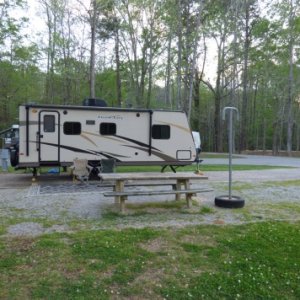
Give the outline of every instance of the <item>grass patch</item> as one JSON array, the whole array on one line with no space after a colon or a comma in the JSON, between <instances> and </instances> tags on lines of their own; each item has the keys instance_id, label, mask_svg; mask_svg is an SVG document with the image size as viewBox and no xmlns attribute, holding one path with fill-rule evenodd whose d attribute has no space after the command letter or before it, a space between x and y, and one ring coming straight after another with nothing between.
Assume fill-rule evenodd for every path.
<instances>
[{"instance_id":1,"label":"grass patch","mask_svg":"<svg viewBox=\"0 0 300 300\"><path fill-rule=\"evenodd\" d=\"M162 168L161 166L119 166L115 169L117 173L138 172L160 172ZM235 171L263 170L280 169L285 169L292 168L294 167L282 166L256 165L234 165L233 163L232 169ZM200 170L204 172L211 171L228 171L228 164L224 164L206 165L204 161L200 166ZM178 172L194 172L198 169L195 164L185 166L181 166L175 169ZM26 171L24 170L15 170L11 167L9 167L8 173L26 173L26 172L31 173L30 169ZM52 168L39 168L39 174L44 174L48 173L49 169L54 169ZM164 171L169 172L173 172L169 167ZM6 173L8 172L2 172L0 167L0 173Z\"/></svg>"},{"instance_id":2,"label":"grass patch","mask_svg":"<svg viewBox=\"0 0 300 300\"><path fill-rule=\"evenodd\" d=\"M101 215L103 216L101 216L104 221L111 221L115 220L119 218L124 218L125 216L124 214L120 214L120 212L117 212L108 210L106 211Z\"/></svg>"},{"instance_id":3,"label":"grass patch","mask_svg":"<svg viewBox=\"0 0 300 300\"><path fill-rule=\"evenodd\" d=\"M34 172L32 168L18 169L16 171L15 167L9 166L7 171L3 171L2 167L0 167L0 173L15 173L19 174L30 173ZM38 175L39 174L46 174L50 171L48 170L55 169L60 170L61 173L63 173L63 168L61 167L57 167L53 166L55 167L41 167L37 168Z\"/></svg>"},{"instance_id":4,"label":"grass patch","mask_svg":"<svg viewBox=\"0 0 300 300\"><path fill-rule=\"evenodd\" d=\"M211 158L220 159L228 159L229 155L230 154L220 153L210 153L202 152L200 155L201 159ZM232 155L233 160L234 159L239 158L243 158L246 156L242 156Z\"/></svg>"},{"instance_id":5,"label":"grass patch","mask_svg":"<svg viewBox=\"0 0 300 300\"><path fill-rule=\"evenodd\" d=\"M300 185L300 180L283 180L281 181L271 181L253 182L255 183L237 181L233 182L233 187L234 191L239 191L255 189L262 189L275 187L273 188L298 188ZM229 184L225 183L227 184L214 183L214 187L221 189L227 189Z\"/></svg>"},{"instance_id":6,"label":"grass patch","mask_svg":"<svg viewBox=\"0 0 300 300\"><path fill-rule=\"evenodd\" d=\"M265 223L245 226L217 231L216 241L218 242L218 247L212 247L206 251L207 259L214 268L210 271L205 272L199 276L188 276L189 278L180 283L173 278L167 282L169 287L160 289L165 297L172 299L185 299L189 298L200 299L231 299L235 298L248 299L264 299L268 298L279 299L297 299L300 295L300 290L297 284L300 275L299 262L300 254L296 252L296 243L300 241L299 224L295 225L283 223ZM182 248L191 253L190 256L202 254L205 250L198 244L185 245ZM291 230L289 237L285 236ZM219 235L223 231L224 237ZM278 255L280 252L282 256Z\"/></svg>"},{"instance_id":7,"label":"grass patch","mask_svg":"<svg viewBox=\"0 0 300 300\"><path fill-rule=\"evenodd\" d=\"M186 206L186 202L185 200L182 200L178 201L171 201L157 202L153 202L133 203L128 203L126 204L126 208L134 210L154 209L181 209Z\"/></svg>"},{"instance_id":8,"label":"grass patch","mask_svg":"<svg viewBox=\"0 0 300 300\"><path fill-rule=\"evenodd\" d=\"M160 172L162 167L158 166L120 166L116 168L117 173L134 172ZM283 169L289 168L293 168L291 167L274 166L262 165L233 165L232 167L234 171L239 171L260 170ZM200 170L204 172L209 171L228 171L228 165L209 165L201 164L200 166ZM196 165L190 165L188 166L178 167L176 172L190 172L188 171L195 172L196 170ZM170 169L166 169L166 171L171 171Z\"/></svg>"},{"instance_id":9,"label":"grass patch","mask_svg":"<svg viewBox=\"0 0 300 300\"><path fill-rule=\"evenodd\" d=\"M256 183L240 182L234 182L233 185L234 190L236 191L240 191L252 189L256 188L260 185ZM224 187L227 188L228 188L228 184Z\"/></svg>"},{"instance_id":10,"label":"grass patch","mask_svg":"<svg viewBox=\"0 0 300 300\"><path fill-rule=\"evenodd\" d=\"M200 213L194 209L200 206L197 200L192 199L192 204L193 208L187 210L187 204L186 200L182 199L178 201L176 200L154 202L130 203L126 203L126 212L127 213L123 214L118 211L115 211L117 207L112 207L111 210L107 210L102 216L103 222L111 221L115 221L119 218L124 218L127 216L144 216L148 214L153 216L154 215L156 216L161 215L164 220L166 219L165 213L179 213L184 214L189 213L193 214Z\"/></svg>"},{"instance_id":11,"label":"grass patch","mask_svg":"<svg viewBox=\"0 0 300 300\"><path fill-rule=\"evenodd\" d=\"M279 203L265 204L264 207L281 211L284 211L292 213L299 213L300 215L300 204L298 203L285 202L281 202Z\"/></svg>"},{"instance_id":12,"label":"grass patch","mask_svg":"<svg viewBox=\"0 0 300 300\"><path fill-rule=\"evenodd\" d=\"M11 166L10 167L9 165L8 170L4 171L1 166L0 169L0 173L15 173L13 172L18 173L24 173L24 170L15 170L15 168Z\"/></svg>"},{"instance_id":13,"label":"grass patch","mask_svg":"<svg viewBox=\"0 0 300 300\"><path fill-rule=\"evenodd\" d=\"M200 210L200 214L210 214L215 212L213 208L205 206L202 206Z\"/></svg>"},{"instance_id":14,"label":"grass patch","mask_svg":"<svg viewBox=\"0 0 300 300\"><path fill-rule=\"evenodd\" d=\"M272 186L278 187L280 186L281 187L299 186L300 184L300 180L288 180L284 181L268 181L264 182L264 185L268 187L274 187Z\"/></svg>"},{"instance_id":15,"label":"grass patch","mask_svg":"<svg viewBox=\"0 0 300 300\"><path fill-rule=\"evenodd\" d=\"M299 250L300 238L300 223L265 222L240 226L199 226L180 229L140 229L84 231L75 233L46 235L35 238L8 238L0 240L0 298L99 299L133 298L138 299L150 298L183 299L232 299L236 298L247 299L300 299L300 254Z\"/></svg>"}]
</instances>

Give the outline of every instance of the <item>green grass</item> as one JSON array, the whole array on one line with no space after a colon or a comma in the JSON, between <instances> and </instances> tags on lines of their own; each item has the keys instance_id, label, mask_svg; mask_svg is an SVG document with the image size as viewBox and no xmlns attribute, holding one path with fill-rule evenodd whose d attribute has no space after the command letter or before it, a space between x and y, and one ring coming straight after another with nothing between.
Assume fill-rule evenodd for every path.
<instances>
[{"instance_id":1,"label":"green grass","mask_svg":"<svg viewBox=\"0 0 300 300\"><path fill-rule=\"evenodd\" d=\"M20 174L27 173L32 173L32 169L30 168L24 169L20 169L16 170L15 167L10 166L8 167L8 171L3 171L2 167L0 165L0 173L16 173ZM42 174L46 174L51 169L58 169L58 167L40 167L42 168L38 168L38 173ZM60 171L63 172L63 170L64 169L60 168Z\"/></svg>"},{"instance_id":2,"label":"green grass","mask_svg":"<svg viewBox=\"0 0 300 300\"><path fill-rule=\"evenodd\" d=\"M162 168L161 166L120 166L116 168L116 172L124 173L125 172L160 172ZM283 168L292 168L290 167L271 166L263 165L233 165L233 170L239 171L258 170L278 169ZM204 172L207 171L228 171L228 165L210 165L200 164L200 170ZM179 167L175 170L178 172L196 171L197 168L195 164L193 165ZM25 170L16 170L10 166L8 172L9 173L25 173ZM50 168L43 168L38 170L40 174L46 174ZM0 173L8 173L3 171L0 166ZM173 172L169 167L165 171ZM31 173L31 170L27 170L28 173Z\"/></svg>"},{"instance_id":3,"label":"green grass","mask_svg":"<svg viewBox=\"0 0 300 300\"><path fill-rule=\"evenodd\" d=\"M275 181L267 181L263 184L265 184L265 186L271 187L276 186L274 187L279 186L284 187L299 186L300 184L300 180L288 180L284 181L279 181L281 182Z\"/></svg>"},{"instance_id":4,"label":"green grass","mask_svg":"<svg viewBox=\"0 0 300 300\"><path fill-rule=\"evenodd\" d=\"M210 207L204 206L202 206L200 210L200 214L209 214L214 213L214 209Z\"/></svg>"},{"instance_id":5,"label":"green grass","mask_svg":"<svg viewBox=\"0 0 300 300\"><path fill-rule=\"evenodd\" d=\"M83 231L74 233L45 235L35 238L1 238L0 243L0 299L38 299L42 298L53 299L150 299L239 299L300 299L300 293L300 223L265 222L239 226L206 226L186 227L182 229L138 229Z\"/></svg>"},{"instance_id":6,"label":"green grass","mask_svg":"<svg viewBox=\"0 0 300 300\"><path fill-rule=\"evenodd\" d=\"M116 171L121 173L124 172L160 172L162 167L158 166L121 166L116 168ZM290 167L271 166L265 165L233 165L232 168L236 171L262 170L280 169L285 168L292 168ZM209 165L201 164L200 166L200 170L204 172L209 171L228 171L228 165ZM190 165L188 166L179 167L176 169L178 172L195 171L196 171L196 165ZM166 171L171 171L171 169L167 168Z\"/></svg>"},{"instance_id":7,"label":"green grass","mask_svg":"<svg viewBox=\"0 0 300 300\"><path fill-rule=\"evenodd\" d=\"M162 168L161 166L120 166L116 168L116 172L160 172ZM233 164L232 168L236 171L260 170L280 169L293 168L291 167L276 166L262 165L235 165ZM207 165L203 164L200 164L200 170L204 172L207 171L228 171L228 165L219 164L215 165ZM176 168L177 172L196 171L197 168L195 164L191 165ZM16 171L13 167L9 167L8 173L25 173L25 170L18 170ZM44 174L48 172L48 170L53 168L42 168L38 171ZM173 171L169 168L167 168L166 171ZM0 172L7 173L2 171L0 166ZM28 174L32 170L27 170Z\"/></svg>"},{"instance_id":8,"label":"green grass","mask_svg":"<svg viewBox=\"0 0 300 300\"><path fill-rule=\"evenodd\" d=\"M228 159L229 155L230 154L220 153L210 153L202 152L200 155L201 159L211 158L220 159ZM233 159L238 158L243 158L243 156L232 155L232 157Z\"/></svg>"},{"instance_id":9,"label":"green grass","mask_svg":"<svg viewBox=\"0 0 300 300\"><path fill-rule=\"evenodd\" d=\"M290 214L294 213L298 214L296 213L300 214L300 203L286 202L285 202L281 201L283 202L269 204L265 204L264 207L271 209L274 211L276 211L276 210L281 212L283 211Z\"/></svg>"},{"instance_id":10,"label":"green grass","mask_svg":"<svg viewBox=\"0 0 300 300\"><path fill-rule=\"evenodd\" d=\"M182 199L180 200L154 201L149 202L137 203L126 203L126 210L125 214L115 210L115 208L107 210L101 217L104 223L108 225L107 221L121 221L119 222L125 221L125 216L126 217L134 216L133 217L141 216L150 217L147 219L154 217L159 217L166 221L166 213L169 215L173 213L181 217L186 214L194 214L192 215L201 214L211 213L214 211L208 207L202 206L199 211L199 203L196 199L192 199L192 209L187 209L187 205L186 200ZM127 222L129 218L126 218Z\"/></svg>"},{"instance_id":11,"label":"green grass","mask_svg":"<svg viewBox=\"0 0 300 300\"><path fill-rule=\"evenodd\" d=\"M152 209L180 209L186 206L186 201L182 200L178 201L171 201L157 202L153 202L133 203L127 203L126 206L127 209L135 210Z\"/></svg>"}]
</instances>

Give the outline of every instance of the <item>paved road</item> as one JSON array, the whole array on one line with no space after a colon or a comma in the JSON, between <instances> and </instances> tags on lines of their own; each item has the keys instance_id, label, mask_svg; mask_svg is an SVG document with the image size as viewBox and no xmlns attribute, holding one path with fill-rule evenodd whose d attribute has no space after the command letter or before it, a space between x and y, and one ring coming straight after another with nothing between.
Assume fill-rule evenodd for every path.
<instances>
[{"instance_id":1,"label":"paved road","mask_svg":"<svg viewBox=\"0 0 300 300\"><path fill-rule=\"evenodd\" d=\"M233 160L233 164L242 165L260 165L279 166L300 167L300 158L290 157L279 157L269 156L247 155L236 155L235 153ZM228 159L226 158L204 158L202 164L208 164L206 165L215 164L228 164Z\"/></svg>"},{"instance_id":2,"label":"paved road","mask_svg":"<svg viewBox=\"0 0 300 300\"><path fill-rule=\"evenodd\" d=\"M272 166L293 167L293 169L282 169L243 171L233 171L233 181L259 181L282 180L296 180L300 179L300 158L288 157L259 156L257 155L238 155L234 154L233 164L238 165L263 165ZM216 172L204 172L208 175L210 180L215 181L224 181L228 180L228 172L222 172L218 171ZM202 165L228 164L228 158L204 158Z\"/></svg>"}]
</instances>

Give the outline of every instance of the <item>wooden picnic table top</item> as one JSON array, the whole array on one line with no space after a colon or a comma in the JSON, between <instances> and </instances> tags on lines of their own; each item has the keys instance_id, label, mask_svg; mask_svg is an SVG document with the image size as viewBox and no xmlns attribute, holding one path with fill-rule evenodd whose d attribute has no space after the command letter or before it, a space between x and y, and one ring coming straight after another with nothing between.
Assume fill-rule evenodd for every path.
<instances>
[{"instance_id":1,"label":"wooden picnic table top","mask_svg":"<svg viewBox=\"0 0 300 300\"><path fill-rule=\"evenodd\" d=\"M208 179L208 177L204 175L200 174L197 174L189 172L182 172L174 173L168 172L164 173L158 172L146 172L140 173L102 173L98 176L104 180L164 180L162 179L169 180L190 180L188 179L197 180L204 180Z\"/></svg>"}]
</instances>

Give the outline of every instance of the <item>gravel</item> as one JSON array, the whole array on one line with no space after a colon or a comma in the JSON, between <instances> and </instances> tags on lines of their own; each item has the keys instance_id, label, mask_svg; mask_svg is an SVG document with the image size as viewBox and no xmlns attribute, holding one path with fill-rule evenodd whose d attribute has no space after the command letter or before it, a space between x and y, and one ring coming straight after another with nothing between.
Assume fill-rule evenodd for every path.
<instances>
[{"instance_id":1,"label":"gravel","mask_svg":"<svg viewBox=\"0 0 300 300\"><path fill-rule=\"evenodd\" d=\"M70 232L69 227L65 225L54 225L48 228L43 227L41 224L34 222L24 222L22 223L17 223L19 224L9 226L7 232L7 236L19 236L17 237L23 236L27 236L34 237L43 234L58 232Z\"/></svg>"},{"instance_id":2,"label":"gravel","mask_svg":"<svg viewBox=\"0 0 300 300\"><path fill-rule=\"evenodd\" d=\"M31 185L31 178L30 174L13 175L0 173L0 216L4 229L3 236L36 236L47 233L60 232L70 232L76 229L96 229L133 227L138 228L149 227L178 227L202 224L214 224L218 225L231 224L238 224L268 220L299 220L300 198L300 188L296 184L281 185L280 181L295 180L300 180L300 168L293 169L281 169L258 171L237 171L233 173L234 185L233 183L234 193L246 199L246 206L241 210L222 209L214 207L214 197L227 192L227 172L206 172L210 179L204 185L213 188L214 192L202 194L196 198L200 206L194 206L192 210L160 209L150 209L145 213L137 214L137 210L128 210L128 216L107 218L107 212L113 212L113 199L104 197L103 192L109 188L100 186L98 182L92 182L88 185L77 188L72 193L72 184L68 178L61 177L54 179L41 178L38 184ZM128 203L141 203L150 200L145 197L129 199ZM170 196L159 196L154 201L162 201L171 200ZM48 186L45 193L41 194L41 189L45 184ZM200 212L203 207L207 208L208 212ZM76 226L71 225L75 220ZM45 226L48 221L51 225ZM272 184L272 180L278 183Z\"/></svg>"},{"instance_id":3,"label":"gravel","mask_svg":"<svg viewBox=\"0 0 300 300\"><path fill-rule=\"evenodd\" d=\"M233 171L233 181L253 182L272 181L279 181L296 180L300 180L300 168L294 168L286 169L281 169L262 170L240 171ZM228 172L211 171L204 173L208 176L210 181L228 181Z\"/></svg>"}]
</instances>

